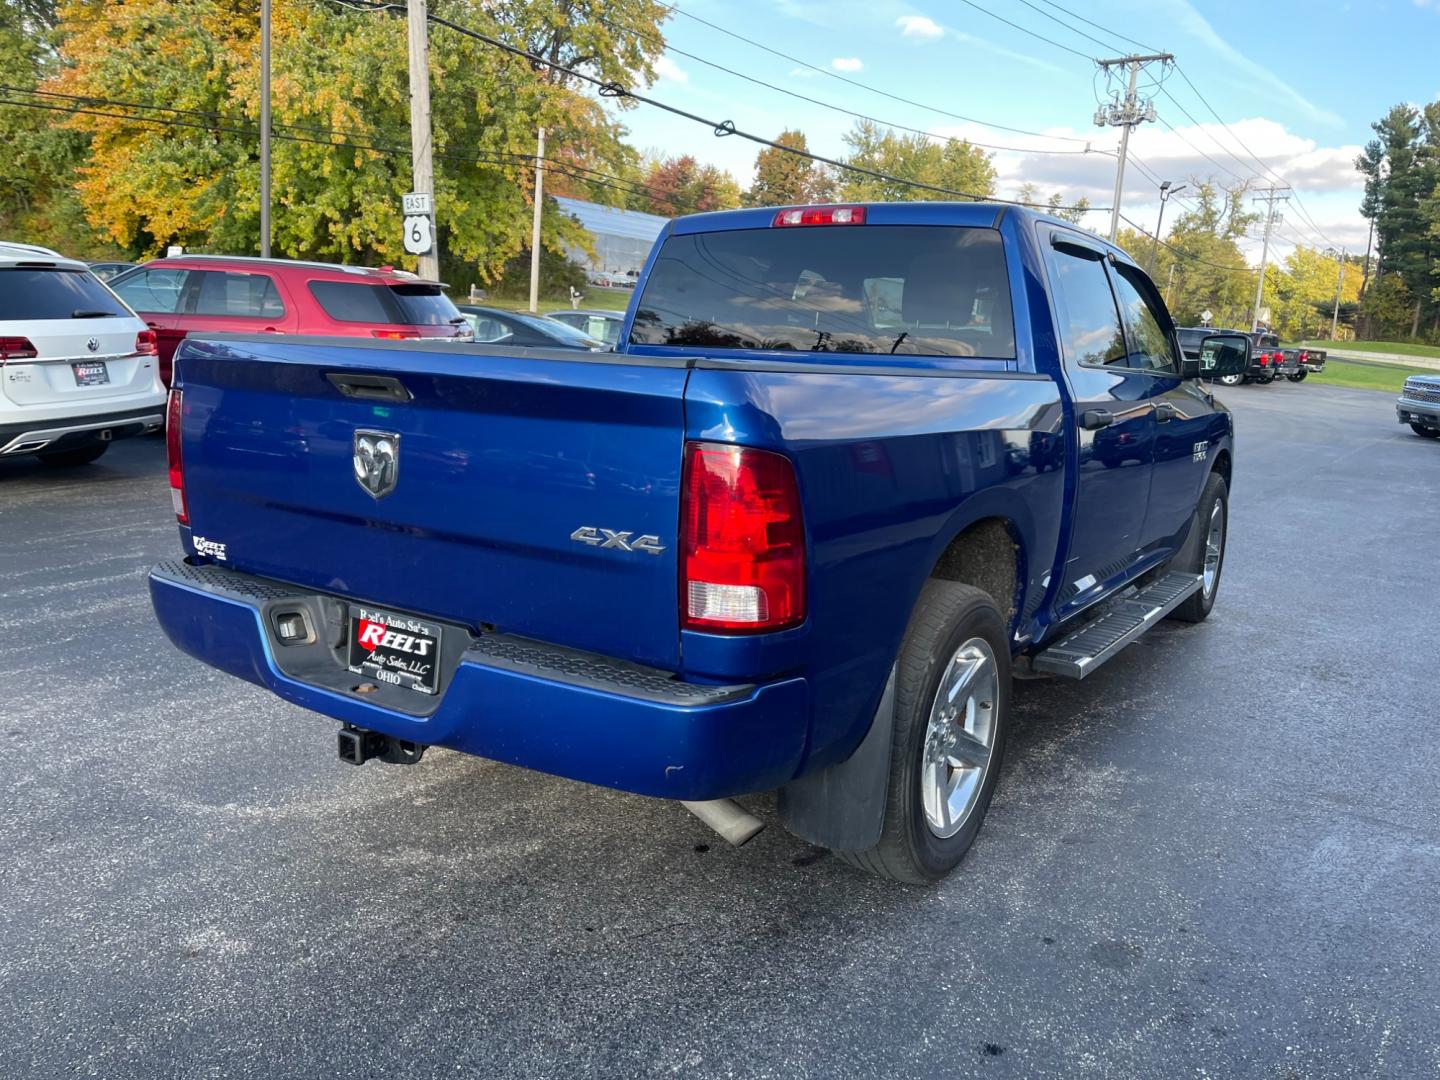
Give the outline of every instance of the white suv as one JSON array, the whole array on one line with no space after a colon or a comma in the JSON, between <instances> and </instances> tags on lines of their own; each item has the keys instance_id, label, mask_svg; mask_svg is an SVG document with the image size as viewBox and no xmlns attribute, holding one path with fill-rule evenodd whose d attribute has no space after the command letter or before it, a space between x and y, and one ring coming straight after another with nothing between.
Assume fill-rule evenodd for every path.
<instances>
[{"instance_id":1,"label":"white suv","mask_svg":"<svg viewBox=\"0 0 1440 1080\"><path fill-rule=\"evenodd\" d=\"M86 265L44 248L0 241L0 458L32 453L48 464L64 466L87 464L99 458L114 439L156 430L164 424L166 393L160 378L155 333L89 271Z\"/></svg>"}]
</instances>

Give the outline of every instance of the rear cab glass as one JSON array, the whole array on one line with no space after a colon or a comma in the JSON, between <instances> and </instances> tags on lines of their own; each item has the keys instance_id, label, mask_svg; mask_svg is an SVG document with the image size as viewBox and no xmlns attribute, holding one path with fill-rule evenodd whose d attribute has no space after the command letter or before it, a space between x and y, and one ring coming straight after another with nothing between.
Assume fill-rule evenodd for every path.
<instances>
[{"instance_id":1,"label":"rear cab glass","mask_svg":"<svg viewBox=\"0 0 1440 1080\"><path fill-rule=\"evenodd\" d=\"M133 317L125 305L88 271L68 268L11 266L0 268L0 320L69 320L74 318Z\"/></svg>"},{"instance_id":2,"label":"rear cab glass","mask_svg":"<svg viewBox=\"0 0 1440 1080\"><path fill-rule=\"evenodd\" d=\"M308 283L309 291L330 318L342 322L418 325L460 325L466 321L447 295L436 285L406 283L391 285L375 283L314 280Z\"/></svg>"},{"instance_id":3,"label":"rear cab glass","mask_svg":"<svg viewBox=\"0 0 1440 1080\"><path fill-rule=\"evenodd\" d=\"M750 229L669 236L655 260L638 302L630 336L631 344L729 349L1015 359L1015 335L1003 241L995 229L963 226L864 225Z\"/></svg>"}]
</instances>

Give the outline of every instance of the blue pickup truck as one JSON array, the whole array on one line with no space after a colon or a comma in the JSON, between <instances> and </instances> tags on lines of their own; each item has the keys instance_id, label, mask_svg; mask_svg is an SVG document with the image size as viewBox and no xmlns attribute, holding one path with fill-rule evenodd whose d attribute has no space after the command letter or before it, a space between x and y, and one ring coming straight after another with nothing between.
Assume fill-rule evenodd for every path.
<instances>
[{"instance_id":1,"label":"blue pickup truck","mask_svg":"<svg viewBox=\"0 0 1440 1080\"><path fill-rule=\"evenodd\" d=\"M976 203L759 208L675 219L655 243L614 352L242 335L191 337L183 345L168 413L169 477L185 557L159 563L148 577L154 610L169 639L192 656L338 721L341 758L410 763L437 746L685 804L732 839L744 840L756 822L732 797L778 790L778 815L789 830L875 873L906 882L937 881L962 859L984 817L1000 770L1014 675L1083 678L1164 617L1203 621L1214 603L1223 565L1233 448L1231 417L1201 379L1244 370L1245 339L1217 333L1187 360L1157 289L1124 252L1069 224L1015 207Z\"/></svg>"}]
</instances>

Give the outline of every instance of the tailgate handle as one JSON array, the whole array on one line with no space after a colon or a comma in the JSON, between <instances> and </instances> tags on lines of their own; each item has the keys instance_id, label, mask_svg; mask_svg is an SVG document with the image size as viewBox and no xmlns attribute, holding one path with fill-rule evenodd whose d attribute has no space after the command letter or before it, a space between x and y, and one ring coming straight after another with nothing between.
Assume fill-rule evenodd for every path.
<instances>
[{"instance_id":1,"label":"tailgate handle","mask_svg":"<svg viewBox=\"0 0 1440 1080\"><path fill-rule=\"evenodd\" d=\"M354 373L341 373L333 372L326 375L328 381L347 397L370 400L405 402L412 400L413 396L398 379L388 376Z\"/></svg>"}]
</instances>

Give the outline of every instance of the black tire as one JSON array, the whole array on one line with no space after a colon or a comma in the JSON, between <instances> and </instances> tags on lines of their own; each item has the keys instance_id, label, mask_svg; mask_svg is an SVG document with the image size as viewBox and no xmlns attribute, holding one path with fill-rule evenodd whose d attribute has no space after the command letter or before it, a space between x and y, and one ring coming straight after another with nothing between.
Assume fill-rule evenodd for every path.
<instances>
[{"instance_id":1,"label":"black tire","mask_svg":"<svg viewBox=\"0 0 1440 1080\"><path fill-rule=\"evenodd\" d=\"M1417 423L1411 423L1411 427L1414 433L1422 437L1431 439L1440 438L1440 429L1434 428L1429 428Z\"/></svg>"},{"instance_id":2,"label":"black tire","mask_svg":"<svg viewBox=\"0 0 1440 1080\"><path fill-rule=\"evenodd\" d=\"M845 861L880 876L903 883L926 884L942 879L963 859L982 823L999 776L1009 719L1011 668L1006 622L993 598L971 585L932 579L926 583L907 629L896 667L894 724L884 820L880 841L868 850L838 853ZM994 664L996 694L989 713L990 751L974 800L953 836L939 836L929 825L922 802L921 785L931 709L951 660L961 648L977 637L989 646Z\"/></svg>"},{"instance_id":3,"label":"black tire","mask_svg":"<svg viewBox=\"0 0 1440 1080\"><path fill-rule=\"evenodd\" d=\"M1274 375L1265 375L1257 378L1257 381L1262 385L1268 385L1274 381Z\"/></svg>"},{"instance_id":4,"label":"black tire","mask_svg":"<svg viewBox=\"0 0 1440 1080\"><path fill-rule=\"evenodd\" d=\"M1246 377L1243 373L1236 375L1227 375L1221 376L1216 380L1221 384L1228 387L1235 387L1242 384L1246 381Z\"/></svg>"},{"instance_id":5,"label":"black tire","mask_svg":"<svg viewBox=\"0 0 1440 1080\"><path fill-rule=\"evenodd\" d=\"M99 442L78 448L47 452L40 452L37 456L42 464L52 467L73 467L87 465L99 459L109 449L109 442Z\"/></svg>"},{"instance_id":6,"label":"black tire","mask_svg":"<svg viewBox=\"0 0 1440 1080\"><path fill-rule=\"evenodd\" d=\"M1285 376L1290 381L1296 383L1303 382L1309 373L1307 370Z\"/></svg>"},{"instance_id":7,"label":"black tire","mask_svg":"<svg viewBox=\"0 0 1440 1080\"><path fill-rule=\"evenodd\" d=\"M1208 538L1213 512L1218 504L1220 517L1219 561L1215 569L1213 583L1208 592L1203 586L1172 612L1169 617L1178 621L1197 623L1204 621L1213 608L1220 584L1228 535L1228 489L1224 479L1218 472L1212 472L1207 479L1195 512L1185 543L1169 565L1175 571L1200 575L1204 572Z\"/></svg>"}]
</instances>

